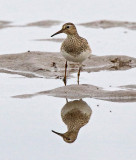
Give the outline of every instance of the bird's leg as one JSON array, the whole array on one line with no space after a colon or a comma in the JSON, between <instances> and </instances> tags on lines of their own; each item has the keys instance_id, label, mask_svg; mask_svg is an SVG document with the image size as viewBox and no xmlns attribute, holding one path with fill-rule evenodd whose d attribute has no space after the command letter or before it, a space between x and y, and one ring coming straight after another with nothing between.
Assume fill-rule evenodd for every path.
<instances>
[{"instance_id":1,"label":"bird's leg","mask_svg":"<svg viewBox=\"0 0 136 160\"><path fill-rule=\"evenodd\" d=\"M66 60L65 69L65 75L63 81L66 87L66 78L67 66L67 62Z\"/></svg>"},{"instance_id":2,"label":"bird's leg","mask_svg":"<svg viewBox=\"0 0 136 160\"><path fill-rule=\"evenodd\" d=\"M82 66L80 66L78 72L78 79L77 82L79 86L79 81L80 73Z\"/></svg>"}]
</instances>

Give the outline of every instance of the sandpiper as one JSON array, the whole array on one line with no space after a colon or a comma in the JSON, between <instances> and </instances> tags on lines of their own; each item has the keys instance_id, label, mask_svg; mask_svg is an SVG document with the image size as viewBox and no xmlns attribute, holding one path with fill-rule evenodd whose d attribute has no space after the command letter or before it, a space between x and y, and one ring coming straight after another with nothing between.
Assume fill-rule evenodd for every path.
<instances>
[{"instance_id":1,"label":"sandpiper","mask_svg":"<svg viewBox=\"0 0 136 160\"><path fill-rule=\"evenodd\" d=\"M69 22L70 23L65 23L62 27L62 29L51 36L52 37L58 34L63 33L67 34L67 37L63 42L61 46L61 53L64 57L66 59L65 70L64 82L66 86L66 77L67 65L67 61L77 62L79 63L78 80L77 80L79 85L79 81L80 71L82 66L82 62L88 58L91 54L91 49L86 39L81 37L80 37L74 24Z\"/></svg>"},{"instance_id":2,"label":"sandpiper","mask_svg":"<svg viewBox=\"0 0 136 160\"><path fill-rule=\"evenodd\" d=\"M59 133L53 130L51 131L54 133L62 137L64 141L68 143L72 143L76 140L80 129L88 123L90 119L92 112L91 108L90 107L85 101L81 100L76 100L68 102L64 105L64 106L61 111L61 116L63 121L67 126L68 131L64 133Z\"/></svg>"}]
</instances>

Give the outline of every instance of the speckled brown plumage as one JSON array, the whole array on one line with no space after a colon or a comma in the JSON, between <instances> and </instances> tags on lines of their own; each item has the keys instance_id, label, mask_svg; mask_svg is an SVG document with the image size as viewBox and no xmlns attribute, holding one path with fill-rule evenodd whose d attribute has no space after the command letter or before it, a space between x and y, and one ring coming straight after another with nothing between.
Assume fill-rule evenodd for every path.
<instances>
[{"instance_id":1,"label":"speckled brown plumage","mask_svg":"<svg viewBox=\"0 0 136 160\"><path fill-rule=\"evenodd\" d=\"M78 109L76 108L74 109L73 109L65 115L64 116L62 115L63 122L67 125L68 131L77 131L86 124L88 123L90 116L89 116L86 114L85 114Z\"/></svg>"},{"instance_id":2,"label":"speckled brown plumage","mask_svg":"<svg viewBox=\"0 0 136 160\"><path fill-rule=\"evenodd\" d=\"M80 37L74 24L69 22L70 23L65 23L62 27L62 29L51 36L52 37L56 35L57 34L63 33L67 34L67 38L64 41L61 46L61 52L65 52L64 51L72 56L73 56L73 58L79 55L83 52L88 51L86 52L90 51L91 54L91 50L89 45L86 39L81 37Z\"/></svg>"},{"instance_id":3,"label":"speckled brown plumage","mask_svg":"<svg viewBox=\"0 0 136 160\"><path fill-rule=\"evenodd\" d=\"M69 22L70 23L65 23L62 27L62 29L55 33L50 37L52 37L58 34L63 33L67 34L67 37L64 41L61 46L61 52L62 56L66 59L65 70L65 75L63 80L65 85L66 85L66 79L67 65L67 61L75 62L79 63L80 67L79 65L78 77L77 81L79 85L79 80L80 72L82 64L82 62L86 60L91 54L91 49L86 39L81 37L80 37L74 24Z\"/></svg>"},{"instance_id":4,"label":"speckled brown plumage","mask_svg":"<svg viewBox=\"0 0 136 160\"><path fill-rule=\"evenodd\" d=\"M89 120L92 113L92 111L91 109L85 101L81 100L73 100L75 101L68 102L65 104L61 111L61 116L63 121L67 126L68 131L62 134L63 133L60 133L53 131L54 133L59 135L59 136L63 137L63 140L68 143L73 143L77 138L80 128L87 124Z\"/></svg>"},{"instance_id":5,"label":"speckled brown plumage","mask_svg":"<svg viewBox=\"0 0 136 160\"><path fill-rule=\"evenodd\" d=\"M90 50L91 53L91 50L88 44L87 40L81 37L77 34L74 35L68 35L67 37L62 44L61 49L61 51L64 51L75 57L82 53L83 52L87 50Z\"/></svg>"}]
</instances>

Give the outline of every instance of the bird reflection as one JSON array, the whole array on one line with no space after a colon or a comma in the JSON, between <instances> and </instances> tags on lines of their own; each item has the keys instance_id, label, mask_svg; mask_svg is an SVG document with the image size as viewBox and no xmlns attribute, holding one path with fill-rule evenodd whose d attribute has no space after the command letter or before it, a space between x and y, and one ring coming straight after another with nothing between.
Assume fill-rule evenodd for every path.
<instances>
[{"instance_id":1,"label":"bird reflection","mask_svg":"<svg viewBox=\"0 0 136 160\"><path fill-rule=\"evenodd\" d=\"M67 102L64 106L61 111L61 116L63 121L67 126L68 131L65 133L59 133L55 131L52 130L52 132L62 137L65 142L69 143L73 143L77 138L80 128L87 124L89 121L90 117L92 113L92 111L91 109L85 101L81 100L75 100L73 101Z\"/></svg>"}]
</instances>

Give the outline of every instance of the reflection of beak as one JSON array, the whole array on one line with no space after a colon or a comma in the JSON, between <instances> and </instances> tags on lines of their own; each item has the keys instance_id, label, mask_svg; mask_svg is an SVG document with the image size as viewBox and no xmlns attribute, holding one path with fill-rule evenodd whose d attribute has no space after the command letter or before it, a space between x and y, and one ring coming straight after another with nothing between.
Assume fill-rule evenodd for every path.
<instances>
[{"instance_id":1,"label":"reflection of beak","mask_svg":"<svg viewBox=\"0 0 136 160\"><path fill-rule=\"evenodd\" d=\"M61 29L61 30L50 36L52 37L58 34L63 33L63 29Z\"/></svg>"},{"instance_id":2,"label":"reflection of beak","mask_svg":"<svg viewBox=\"0 0 136 160\"><path fill-rule=\"evenodd\" d=\"M65 136L61 133L59 133L57 132L52 130L52 132L62 137L63 137Z\"/></svg>"}]
</instances>

